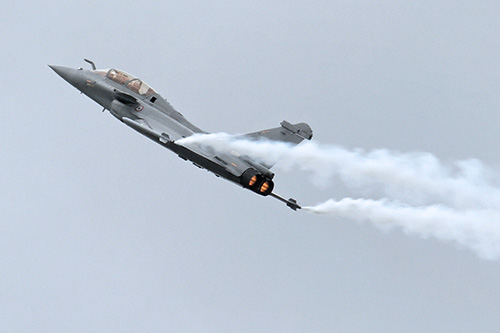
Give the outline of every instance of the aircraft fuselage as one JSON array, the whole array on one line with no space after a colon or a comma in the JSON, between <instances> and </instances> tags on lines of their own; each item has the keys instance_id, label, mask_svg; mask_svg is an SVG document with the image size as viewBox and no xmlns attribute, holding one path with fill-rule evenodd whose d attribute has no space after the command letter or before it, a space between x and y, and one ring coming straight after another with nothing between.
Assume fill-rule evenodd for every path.
<instances>
[{"instance_id":1,"label":"aircraft fuselage","mask_svg":"<svg viewBox=\"0 0 500 333\"><path fill-rule=\"evenodd\" d=\"M182 114L178 112L159 94L143 81L123 71L115 69L105 70L87 70L56 66L49 66L61 77L81 92L102 106L105 110L109 110L112 115L130 127L177 154L182 159L191 161L197 166L208 170L219 176L264 196L271 194L285 203L294 210L300 208L295 201L282 198L273 193L274 184L272 180L274 176L269 167L233 152L217 152L209 147L197 146L188 148L182 145L176 144L177 140L188 137L197 133L207 133L189 122ZM256 138L262 137L291 142L296 144L305 138L310 140L312 133L309 126L303 123L294 125L284 121L281 128L277 128L249 134Z\"/></svg>"}]
</instances>

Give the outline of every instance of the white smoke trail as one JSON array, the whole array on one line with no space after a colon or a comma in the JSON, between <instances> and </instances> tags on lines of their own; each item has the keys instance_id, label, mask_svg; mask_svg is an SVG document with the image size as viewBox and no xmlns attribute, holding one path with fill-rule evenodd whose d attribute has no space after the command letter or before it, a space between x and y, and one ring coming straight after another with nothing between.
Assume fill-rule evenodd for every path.
<instances>
[{"instance_id":1,"label":"white smoke trail","mask_svg":"<svg viewBox=\"0 0 500 333\"><path fill-rule=\"evenodd\" d=\"M218 151L234 151L241 155L246 155L268 164L273 164L280 160L280 167L299 167L325 179L335 178L340 180L349 187L367 194L381 190L384 194L385 200L353 199L331 200L313 207L303 207L308 211L316 213L327 213L371 222L380 227L399 226L408 233L415 233L425 237L431 236L443 240L451 240L470 248L483 258L492 259L500 257L500 176L478 160L461 161L445 165L430 153L416 153L404 154L383 150L367 152L360 150L350 151L338 146L322 146L308 141L296 147L287 143L272 141L251 141L224 134L193 135L176 143L187 145L207 145Z\"/></svg>"},{"instance_id":2,"label":"white smoke trail","mask_svg":"<svg viewBox=\"0 0 500 333\"><path fill-rule=\"evenodd\" d=\"M320 214L331 214L363 221L369 221L383 229L387 229L397 226L401 227L406 233L419 235L424 238L431 237L446 241L453 241L472 250L481 257L485 259L496 259L500 257L500 212L495 210L471 210L461 211L440 205L434 205L419 207L406 206L395 202L388 202L381 200L359 199L344 198L339 201L331 200L313 207L303 207L303 209Z\"/></svg>"}]
</instances>

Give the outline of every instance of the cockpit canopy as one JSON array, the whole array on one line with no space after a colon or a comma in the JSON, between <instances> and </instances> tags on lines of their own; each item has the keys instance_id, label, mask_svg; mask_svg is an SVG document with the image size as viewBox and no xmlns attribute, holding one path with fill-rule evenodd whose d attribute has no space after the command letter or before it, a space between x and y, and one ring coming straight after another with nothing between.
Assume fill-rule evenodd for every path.
<instances>
[{"instance_id":1,"label":"cockpit canopy","mask_svg":"<svg viewBox=\"0 0 500 333\"><path fill-rule=\"evenodd\" d=\"M146 96L152 95L156 93L150 86L141 80L134 76L130 74L120 70L114 69L108 70L97 70L91 71L102 76L106 77L115 82L121 85L123 85L127 88L141 95Z\"/></svg>"}]
</instances>

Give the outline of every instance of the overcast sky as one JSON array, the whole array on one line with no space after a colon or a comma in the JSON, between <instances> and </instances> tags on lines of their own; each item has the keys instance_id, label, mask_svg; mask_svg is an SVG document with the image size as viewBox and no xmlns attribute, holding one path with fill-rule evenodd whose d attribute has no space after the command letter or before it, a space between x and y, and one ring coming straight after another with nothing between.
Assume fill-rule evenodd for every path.
<instances>
[{"instance_id":1,"label":"overcast sky","mask_svg":"<svg viewBox=\"0 0 500 333\"><path fill-rule=\"evenodd\" d=\"M82 58L90 58L101 68L120 68L143 78L191 121L209 132L245 133L276 126L283 120L310 123L316 142L363 149L386 148L402 152L427 151L446 161L476 158L500 171L500 76L500 4L496 1L459 2L455 1L254 1L243 4L235 1L18 1L0 3L1 38L0 43L2 113L0 128L0 332L133 332L201 331L396 332L494 332L500 327L500 261L483 261L472 252L452 244L406 234L397 228L384 233L367 223L295 212L272 198L262 198L196 168L117 121L51 71L47 64L89 68ZM344 188L333 185L318 187L304 172L277 170L275 192L309 205L346 195Z\"/></svg>"}]
</instances>

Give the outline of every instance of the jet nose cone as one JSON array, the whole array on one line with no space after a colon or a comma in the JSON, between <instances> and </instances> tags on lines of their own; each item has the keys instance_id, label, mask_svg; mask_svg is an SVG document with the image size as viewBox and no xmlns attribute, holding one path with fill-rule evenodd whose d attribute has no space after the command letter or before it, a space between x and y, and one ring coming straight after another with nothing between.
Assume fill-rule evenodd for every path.
<instances>
[{"instance_id":1,"label":"jet nose cone","mask_svg":"<svg viewBox=\"0 0 500 333\"><path fill-rule=\"evenodd\" d=\"M57 73L58 73L58 72L60 68L65 68L61 66L49 65L48 65L49 67Z\"/></svg>"},{"instance_id":2,"label":"jet nose cone","mask_svg":"<svg viewBox=\"0 0 500 333\"><path fill-rule=\"evenodd\" d=\"M50 65L48 66L61 77L68 82L73 84L76 76L76 72L77 70L71 68L60 66L56 66Z\"/></svg>"}]
</instances>

